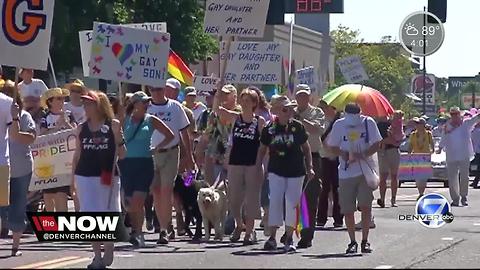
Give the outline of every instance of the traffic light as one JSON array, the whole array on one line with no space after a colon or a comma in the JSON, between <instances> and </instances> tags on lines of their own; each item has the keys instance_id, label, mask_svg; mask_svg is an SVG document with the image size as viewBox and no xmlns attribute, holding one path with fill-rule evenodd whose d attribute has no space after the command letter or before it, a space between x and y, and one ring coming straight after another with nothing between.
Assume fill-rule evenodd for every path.
<instances>
[{"instance_id":1,"label":"traffic light","mask_svg":"<svg viewBox=\"0 0 480 270\"><path fill-rule=\"evenodd\" d=\"M266 24L269 25L283 25L284 23L285 5L284 0L271 0L269 5Z\"/></svg>"},{"instance_id":2,"label":"traffic light","mask_svg":"<svg viewBox=\"0 0 480 270\"><path fill-rule=\"evenodd\" d=\"M428 12L429 12L435 15L439 18L442 23L446 23L447 9L447 0L429 0L428 3ZM436 23L435 19L429 16L428 19L428 23Z\"/></svg>"}]
</instances>

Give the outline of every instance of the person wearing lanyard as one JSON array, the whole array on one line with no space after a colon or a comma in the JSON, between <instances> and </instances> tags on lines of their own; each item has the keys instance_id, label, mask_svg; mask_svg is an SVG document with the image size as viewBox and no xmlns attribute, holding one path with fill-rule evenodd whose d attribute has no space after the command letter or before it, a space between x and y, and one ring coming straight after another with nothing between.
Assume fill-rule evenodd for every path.
<instances>
[{"instance_id":1,"label":"person wearing lanyard","mask_svg":"<svg viewBox=\"0 0 480 270\"><path fill-rule=\"evenodd\" d=\"M315 178L310 181L304 181L304 185L309 185L304 187L309 214L309 224L312 225L308 228L303 228L301 232L301 238L297 246L300 248L307 248L312 246L312 242L314 235L314 226L316 218L318 203L318 201L322 187L321 172L321 160L320 151L322 147L322 143L320 138L324 131L325 119L324 113L320 108L314 107L310 104L311 92L310 87L305 84L299 84L296 88L296 96L297 106L295 109L295 119L299 120L304 125L305 129L309 135L308 140L310 146L312 159L313 169L315 173Z\"/></svg>"},{"instance_id":2,"label":"person wearing lanyard","mask_svg":"<svg viewBox=\"0 0 480 270\"><path fill-rule=\"evenodd\" d=\"M74 178L71 188L76 191L80 202L80 212L116 212L120 214L121 210L120 203L120 180L115 175L115 165L117 158L123 159L125 155L125 144L120 123L115 117L107 96L103 93L98 91L88 91L82 98L84 105L87 120L76 129L77 141L72 164L72 171ZM92 262L87 268L103 268L112 264L114 257L114 242L92 242L94 257ZM104 255L102 258L102 245L103 243Z\"/></svg>"},{"instance_id":3,"label":"person wearing lanyard","mask_svg":"<svg viewBox=\"0 0 480 270\"><path fill-rule=\"evenodd\" d=\"M126 118L123 126L126 140L126 145L127 151L125 159L119 161L121 175L122 189L125 195L127 202L127 208L132 226L132 232L130 242L136 247L145 247L145 240L142 231L144 216L144 206L145 200L149 193L151 184L154 177L154 164L151 152L150 146L152 135L155 130L161 133L165 138L159 146L161 148L170 143L174 138L173 132L158 118L150 114L146 113L150 99L144 92L140 91L133 94L126 109Z\"/></svg>"}]
</instances>

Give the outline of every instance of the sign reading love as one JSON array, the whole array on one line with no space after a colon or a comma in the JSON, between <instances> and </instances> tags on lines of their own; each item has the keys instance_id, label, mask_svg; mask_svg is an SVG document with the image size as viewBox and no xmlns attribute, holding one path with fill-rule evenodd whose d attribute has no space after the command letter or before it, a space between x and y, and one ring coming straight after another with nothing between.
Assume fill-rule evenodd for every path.
<instances>
[{"instance_id":1,"label":"sign reading love","mask_svg":"<svg viewBox=\"0 0 480 270\"><path fill-rule=\"evenodd\" d=\"M127 44L124 46L120 43L117 42L112 45L112 51L117 58L120 62L122 66L123 66L126 61L133 55L134 49L132 45L131 44Z\"/></svg>"}]
</instances>

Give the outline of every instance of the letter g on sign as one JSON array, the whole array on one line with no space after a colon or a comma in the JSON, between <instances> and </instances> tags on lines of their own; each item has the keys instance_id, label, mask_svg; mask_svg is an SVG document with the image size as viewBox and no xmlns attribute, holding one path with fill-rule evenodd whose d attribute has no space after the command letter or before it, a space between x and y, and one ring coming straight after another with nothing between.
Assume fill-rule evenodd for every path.
<instances>
[{"instance_id":1,"label":"letter g on sign","mask_svg":"<svg viewBox=\"0 0 480 270\"><path fill-rule=\"evenodd\" d=\"M27 2L28 10L33 11L42 11L44 8L44 0L3 0L2 11L2 29L7 39L13 44L19 46L26 46L32 43L36 38L41 28L42 29L46 29L46 16L47 15L29 12L25 12L21 15L24 28L23 30L18 27L16 23L16 17L17 9L22 2Z\"/></svg>"}]
</instances>

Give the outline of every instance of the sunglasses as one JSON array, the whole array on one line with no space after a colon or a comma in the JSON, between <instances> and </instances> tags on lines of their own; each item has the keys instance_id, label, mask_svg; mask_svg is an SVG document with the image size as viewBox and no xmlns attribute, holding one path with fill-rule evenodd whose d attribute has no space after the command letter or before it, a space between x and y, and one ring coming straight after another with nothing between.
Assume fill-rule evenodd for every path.
<instances>
[{"instance_id":1,"label":"sunglasses","mask_svg":"<svg viewBox=\"0 0 480 270\"><path fill-rule=\"evenodd\" d=\"M65 100L65 97L54 97L54 100L60 100L58 101L62 100L61 101Z\"/></svg>"}]
</instances>

